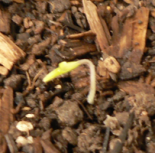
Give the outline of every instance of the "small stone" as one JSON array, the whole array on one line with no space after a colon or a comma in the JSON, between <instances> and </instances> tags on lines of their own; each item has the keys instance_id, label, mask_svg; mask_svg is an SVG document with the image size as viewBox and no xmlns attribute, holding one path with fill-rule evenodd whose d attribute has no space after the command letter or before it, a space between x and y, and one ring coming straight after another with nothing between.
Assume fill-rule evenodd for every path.
<instances>
[{"instance_id":1,"label":"small stone","mask_svg":"<svg viewBox=\"0 0 155 153\"><path fill-rule=\"evenodd\" d=\"M21 121L17 123L16 128L21 131L24 132L28 132L29 130L33 130L33 126L30 122L26 121Z\"/></svg>"},{"instance_id":2,"label":"small stone","mask_svg":"<svg viewBox=\"0 0 155 153\"><path fill-rule=\"evenodd\" d=\"M22 145L23 146L27 144L32 144L33 142L33 137L31 136L29 136L26 138L22 136L20 136L16 139L16 143Z\"/></svg>"},{"instance_id":3,"label":"small stone","mask_svg":"<svg viewBox=\"0 0 155 153\"><path fill-rule=\"evenodd\" d=\"M33 114L26 114L25 117L30 118L34 118L36 116Z\"/></svg>"}]
</instances>

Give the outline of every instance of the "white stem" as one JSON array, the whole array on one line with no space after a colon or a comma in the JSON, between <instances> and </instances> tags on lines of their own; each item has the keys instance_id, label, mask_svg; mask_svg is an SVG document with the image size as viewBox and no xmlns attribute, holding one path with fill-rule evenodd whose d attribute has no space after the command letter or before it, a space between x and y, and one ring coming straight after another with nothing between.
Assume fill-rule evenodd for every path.
<instances>
[{"instance_id":1,"label":"white stem","mask_svg":"<svg viewBox=\"0 0 155 153\"><path fill-rule=\"evenodd\" d=\"M84 59L77 61L81 64L79 65L83 64L87 65L90 69L90 89L89 93L87 97L87 100L89 104L94 104L94 99L96 91L96 78L95 67L93 63L89 60L85 59Z\"/></svg>"}]
</instances>

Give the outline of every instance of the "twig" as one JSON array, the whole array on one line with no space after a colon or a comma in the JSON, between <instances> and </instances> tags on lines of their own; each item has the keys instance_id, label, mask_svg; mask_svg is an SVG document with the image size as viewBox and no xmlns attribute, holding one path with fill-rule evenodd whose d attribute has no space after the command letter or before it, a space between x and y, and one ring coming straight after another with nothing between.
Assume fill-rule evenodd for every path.
<instances>
[{"instance_id":1,"label":"twig","mask_svg":"<svg viewBox=\"0 0 155 153\"><path fill-rule=\"evenodd\" d=\"M103 144L103 153L106 153L107 152L107 148L109 140L110 132L110 128L108 127L107 126L106 131Z\"/></svg>"},{"instance_id":2,"label":"twig","mask_svg":"<svg viewBox=\"0 0 155 153\"><path fill-rule=\"evenodd\" d=\"M127 136L128 132L128 131L132 125L134 117L134 111L132 111L129 115L129 117L126 124L119 137L119 141L117 141L114 148L111 153L121 153L123 146Z\"/></svg>"}]
</instances>

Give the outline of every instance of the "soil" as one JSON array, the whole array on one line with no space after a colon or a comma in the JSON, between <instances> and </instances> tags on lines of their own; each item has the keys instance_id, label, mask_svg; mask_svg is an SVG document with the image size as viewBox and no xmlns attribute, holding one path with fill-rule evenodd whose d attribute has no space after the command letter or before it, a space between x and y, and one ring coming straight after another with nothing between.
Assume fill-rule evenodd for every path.
<instances>
[{"instance_id":1,"label":"soil","mask_svg":"<svg viewBox=\"0 0 155 153\"><path fill-rule=\"evenodd\" d=\"M154 153L155 147L155 45L155 0L126 0L122 1L114 0L90 0L92 1L83 0L0 0L0 79L0 153ZM90 73L89 69L86 65L82 65L68 73L60 76L47 83L43 83L43 79L48 73L57 68L59 63L63 61L77 61L81 59L88 59L94 64L96 72L96 92L93 105L87 102L87 97L90 87Z\"/></svg>"}]
</instances>

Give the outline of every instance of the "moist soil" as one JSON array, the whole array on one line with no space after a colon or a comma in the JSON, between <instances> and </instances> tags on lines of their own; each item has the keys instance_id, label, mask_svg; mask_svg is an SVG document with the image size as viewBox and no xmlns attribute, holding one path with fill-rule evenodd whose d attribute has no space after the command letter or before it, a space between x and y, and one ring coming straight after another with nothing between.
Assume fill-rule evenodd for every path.
<instances>
[{"instance_id":1,"label":"moist soil","mask_svg":"<svg viewBox=\"0 0 155 153\"><path fill-rule=\"evenodd\" d=\"M97 10L90 12L86 11L81 0L24 0L0 0L0 32L8 38L25 53L20 59L13 63L13 67L0 74L0 147L1 153L154 153L155 147L155 45L155 0L134 1L126 0L122 1L112 0L95 0L89 1ZM59 63L65 61L77 61L81 59L88 59L95 65L96 75L96 92L93 105L87 102L87 97L90 87L90 73L89 69L86 65L82 65L69 73L60 76L47 83L43 83L43 79L48 73L57 68ZM114 72L103 64L104 60L109 56L114 57L119 64L119 71ZM106 36L107 46L105 46L105 41L99 41L102 37L98 38L99 33L95 32L100 24L103 26L103 30ZM32 125L32 129L28 129L24 130L25 124L20 130L17 125L23 121ZM93 15L90 21L89 14ZM97 12L97 18L93 16ZM112 66L116 64L111 61ZM0 58L0 63L3 64ZM94 27L92 28L92 21Z\"/></svg>"}]
</instances>

